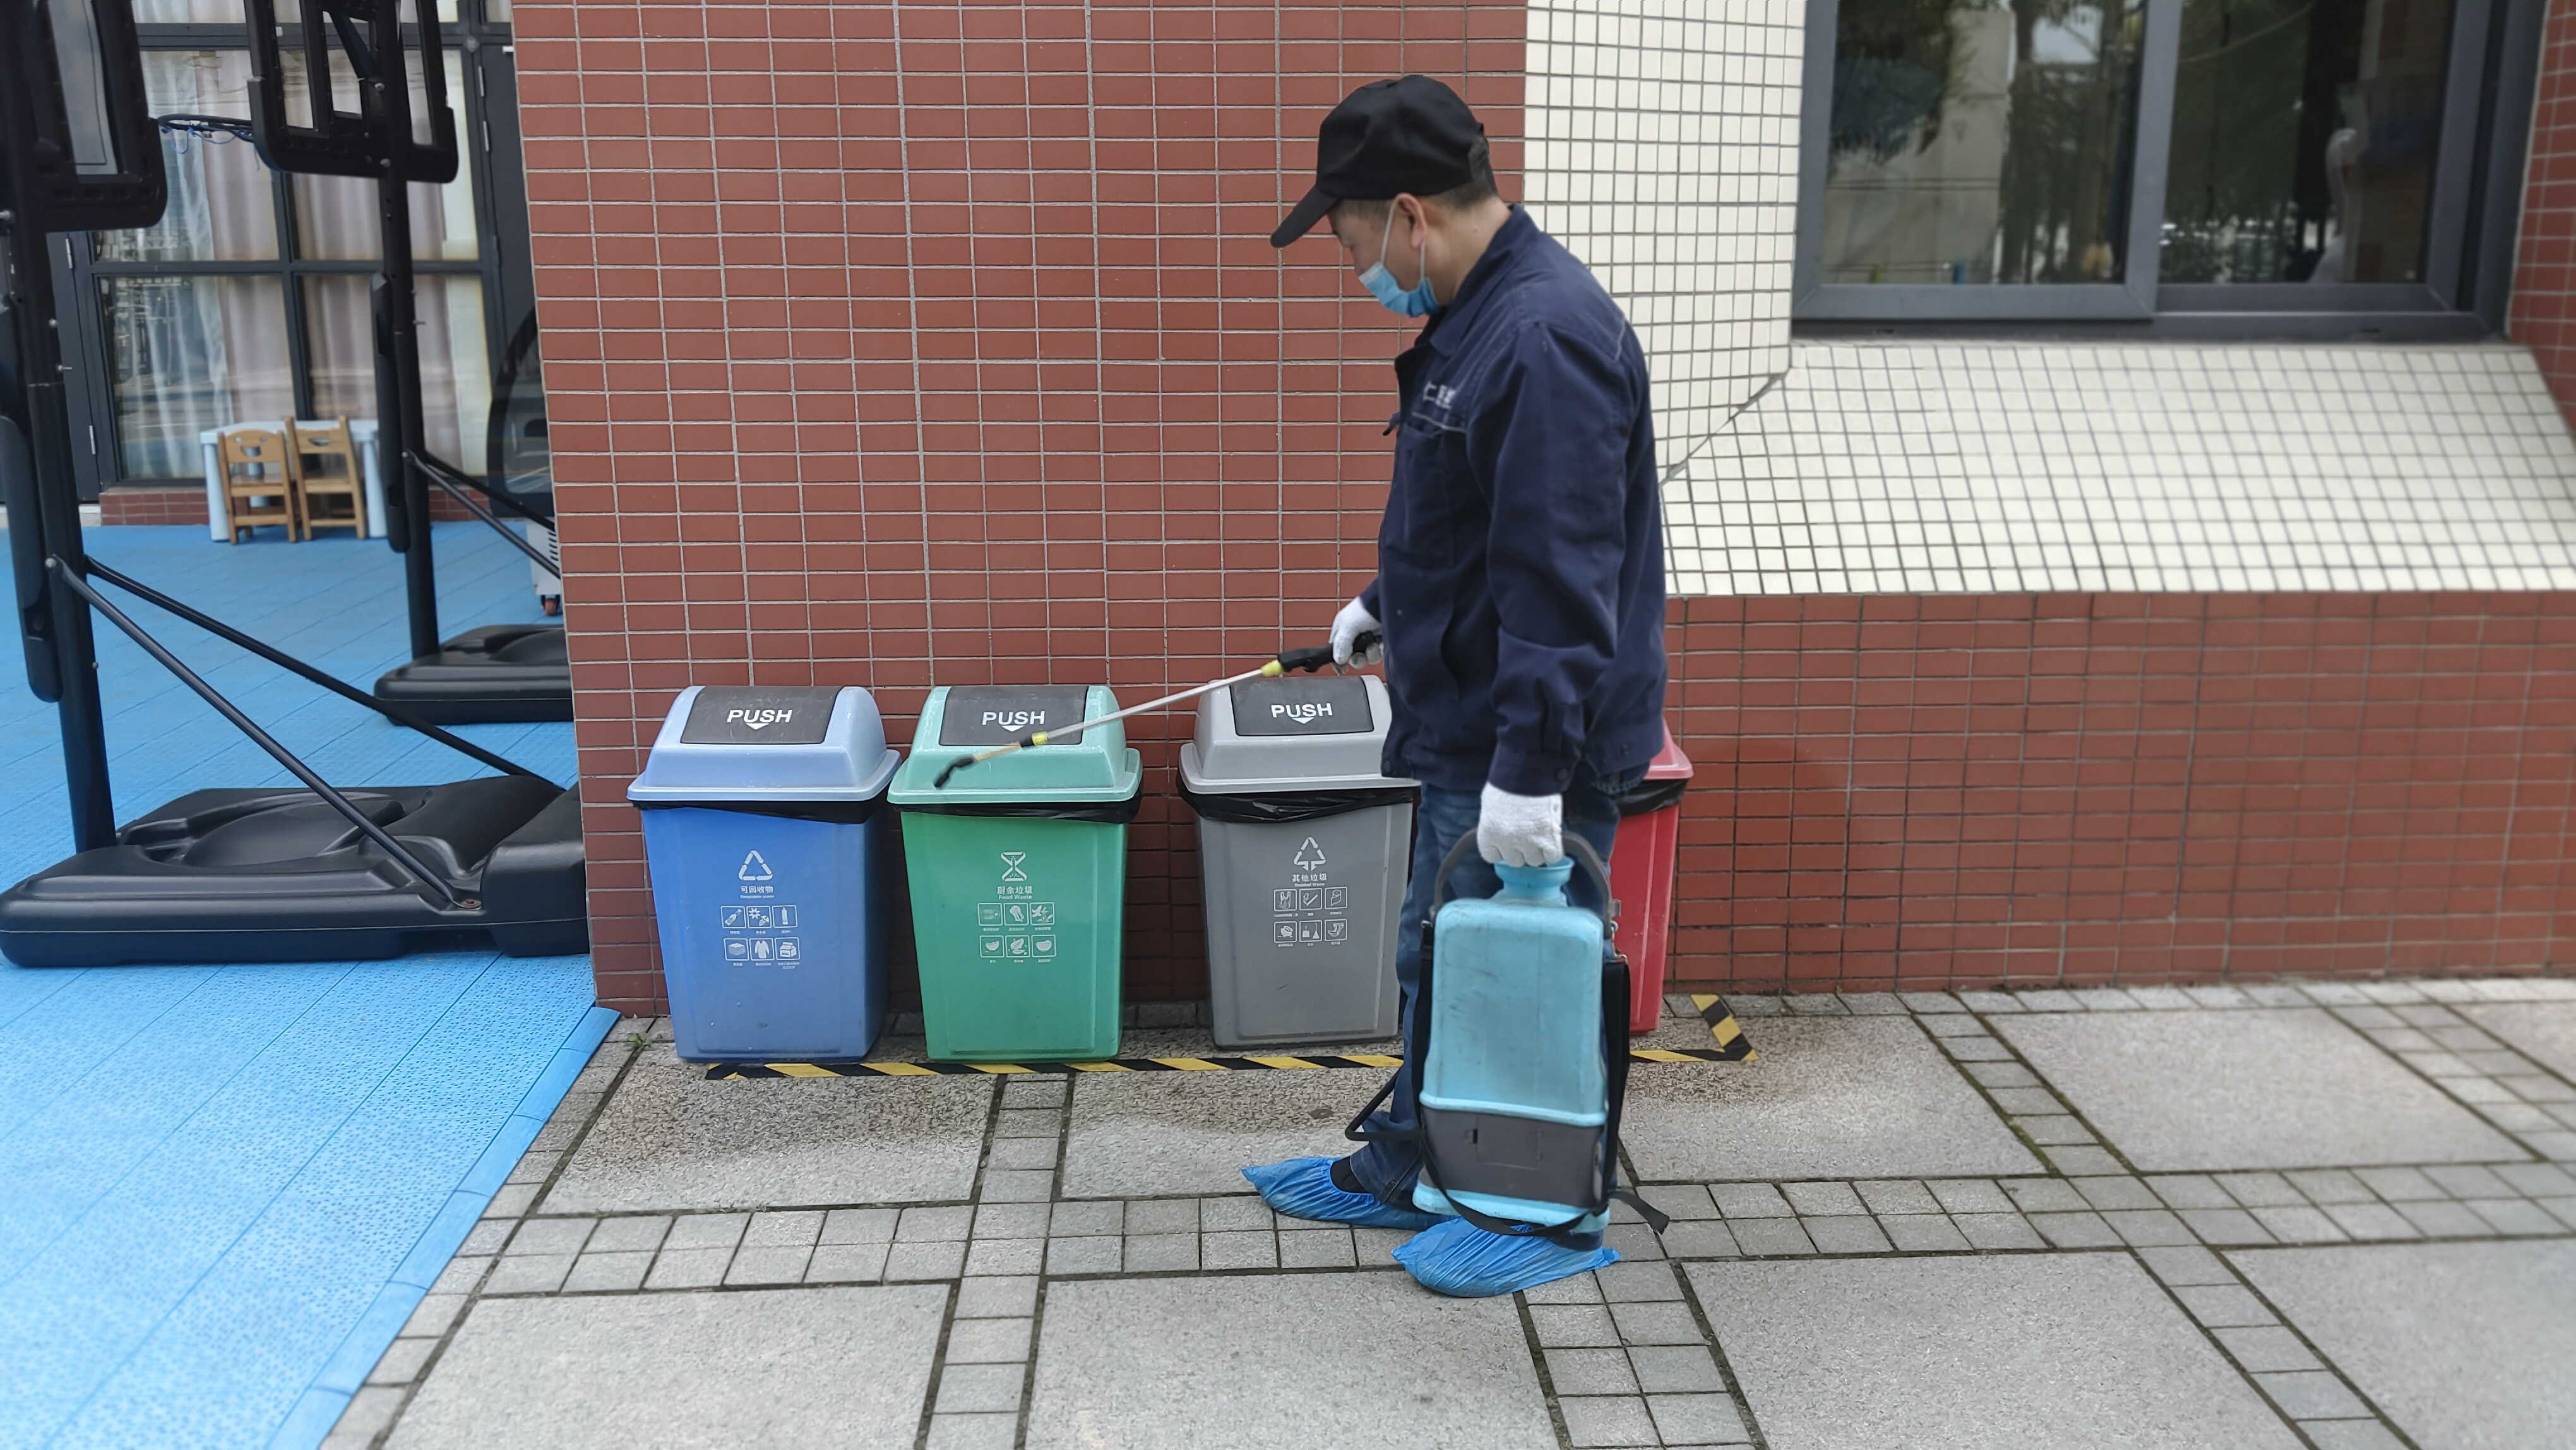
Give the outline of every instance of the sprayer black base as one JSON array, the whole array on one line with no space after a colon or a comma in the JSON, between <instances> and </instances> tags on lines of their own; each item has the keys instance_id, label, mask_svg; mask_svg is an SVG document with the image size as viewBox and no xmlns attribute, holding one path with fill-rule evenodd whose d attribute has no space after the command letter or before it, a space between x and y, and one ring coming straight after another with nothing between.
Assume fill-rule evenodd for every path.
<instances>
[{"instance_id":1,"label":"sprayer black base","mask_svg":"<svg viewBox=\"0 0 2576 1450\"><path fill-rule=\"evenodd\" d=\"M380 677L372 691L377 698L400 706L436 724L571 721L573 713L565 630L561 624L485 625L442 642L439 654L423 656Z\"/></svg>"},{"instance_id":2,"label":"sprayer black base","mask_svg":"<svg viewBox=\"0 0 2576 1450\"><path fill-rule=\"evenodd\" d=\"M123 827L115 845L82 852L0 893L0 954L25 967L92 967L137 964L370 960L436 950L495 950L514 956L573 954L588 950L578 791L529 777L499 776L433 786L360 788L345 791L351 802L440 876L460 904L444 905L312 792L300 789L204 790L181 797Z\"/></svg>"}]
</instances>

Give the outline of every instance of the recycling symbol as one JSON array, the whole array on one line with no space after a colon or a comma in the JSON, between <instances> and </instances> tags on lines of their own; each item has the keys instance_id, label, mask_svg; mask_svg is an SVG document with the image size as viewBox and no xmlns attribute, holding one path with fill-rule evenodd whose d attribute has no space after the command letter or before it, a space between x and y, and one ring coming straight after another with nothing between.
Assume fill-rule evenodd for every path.
<instances>
[{"instance_id":1,"label":"recycling symbol","mask_svg":"<svg viewBox=\"0 0 2576 1450\"><path fill-rule=\"evenodd\" d=\"M1026 856L1026 852L1001 852L1000 856L1005 868L1001 880L1006 883L1013 882L1025 882L1029 879L1023 868Z\"/></svg>"},{"instance_id":2,"label":"recycling symbol","mask_svg":"<svg viewBox=\"0 0 2576 1450\"><path fill-rule=\"evenodd\" d=\"M1294 864L1302 870L1313 871L1326 865L1326 858L1315 838L1308 836L1302 843L1293 859Z\"/></svg>"},{"instance_id":3,"label":"recycling symbol","mask_svg":"<svg viewBox=\"0 0 2576 1450\"><path fill-rule=\"evenodd\" d=\"M773 879L774 873L759 851L751 850L737 872L738 879L748 882L764 882Z\"/></svg>"}]
</instances>

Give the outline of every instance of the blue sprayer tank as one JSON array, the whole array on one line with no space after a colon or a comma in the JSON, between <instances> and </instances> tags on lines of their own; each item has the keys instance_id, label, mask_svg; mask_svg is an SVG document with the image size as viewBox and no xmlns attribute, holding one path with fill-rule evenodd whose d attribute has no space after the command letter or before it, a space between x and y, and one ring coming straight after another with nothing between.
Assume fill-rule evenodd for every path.
<instances>
[{"instance_id":1,"label":"blue sprayer tank","mask_svg":"<svg viewBox=\"0 0 2576 1450\"><path fill-rule=\"evenodd\" d=\"M1490 1217L1554 1226L1601 1210L1607 1190L1604 1147L1610 1128L1603 1030L1603 918L1568 902L1565 890L1575 863L1569 858L1541 868L1495 867L1503 888L1490 899L1451 899L1434 916L1430 1021L1418 1102L1427 1171L1415 1189L1415 1205L1426 1212L1454 1214L1453 1200Z\"/></svg>"}]
</instances>

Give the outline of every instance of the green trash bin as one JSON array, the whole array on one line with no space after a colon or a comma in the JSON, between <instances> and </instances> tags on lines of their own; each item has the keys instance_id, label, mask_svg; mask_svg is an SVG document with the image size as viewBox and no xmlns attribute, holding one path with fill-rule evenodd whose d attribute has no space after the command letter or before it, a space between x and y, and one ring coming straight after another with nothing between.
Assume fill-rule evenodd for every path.
<instances>
[{"instance_id":1,"label":"green trash bin","mask_svg":"<svg viewBox=\"0 0 2576 1450\"><path fill-rule=\"evenodd\" d=\"M962 769L943 790L931 782L960 757L1118 709L1106 687L936 687L924 706L909 755L888 791L902 823L929 1056L960 1061L1095 1060L1116 1057L1119 1041L1126 824L1136 815L1142 764L1115 723Z\"/></svg>"}]
</instances>

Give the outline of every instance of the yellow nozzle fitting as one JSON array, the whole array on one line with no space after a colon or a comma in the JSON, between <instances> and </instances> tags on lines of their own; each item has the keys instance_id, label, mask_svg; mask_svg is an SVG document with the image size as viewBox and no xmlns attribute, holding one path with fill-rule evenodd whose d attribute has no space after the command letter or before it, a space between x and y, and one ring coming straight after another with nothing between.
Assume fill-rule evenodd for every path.
<instances>
[{"instance_id":1,"label":"yellow nozzle fitting","mask_svg":"<svg viewBox=\"0 0 2576 1450\"><path fill-rule=\"evenodd\" d=\"M1036 732L1030 738L1031 745L1043 746L1050 742L1046 732Z\"/></svg>"},{"instance_id":2,"label":"yellow nozzle fitting","mask_svg":"<svg viewBox=\"0 0 2576 1450\"><path fill-rule=\"evenodd\" d=\"M1279 677L1285 674L1285 668L1275 659L1261 667L1260 674L1265 677Z\"/></svg>"}]
</instances>

